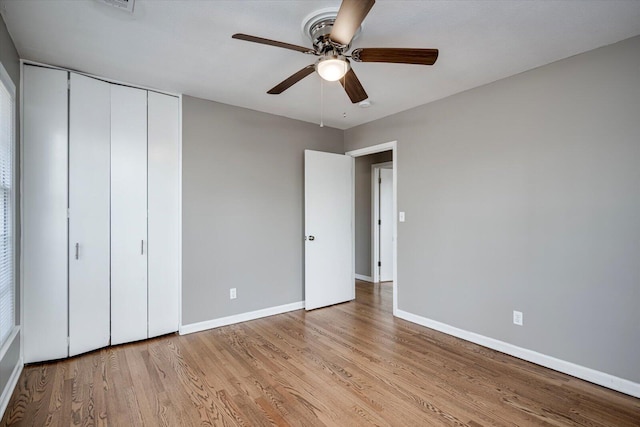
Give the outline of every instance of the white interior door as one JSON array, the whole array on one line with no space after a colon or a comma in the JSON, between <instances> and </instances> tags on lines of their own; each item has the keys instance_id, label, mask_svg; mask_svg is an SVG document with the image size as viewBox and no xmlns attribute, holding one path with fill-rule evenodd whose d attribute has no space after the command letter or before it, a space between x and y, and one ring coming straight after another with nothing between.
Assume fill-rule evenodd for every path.
<instances>
[{"instance_id":1,"label":"white interior door","mask_svg":"<svg viewBox=\"0 0 640 427\"><path fill-rule=\"evenodd\" d=\"M71 73L69 117L69 356L108 346L110 338L110 213L109 207L110 191L110 84L93 78Z\"/></svg>"},{"instance_id":2,"label":"white interior door","mask_svg":"<svg viewBox=\"0 0 640 427\"><path fill-rule=\"evenodd\" d=\"M379 193L380 199L379 203L380 213L380 235L379 239L380 281L393 281L393 185L393 169L385 168L380 168L380 189Z\"/></svg>"},{"instance_id":3,"label":"white interior door","mask_svg":"<svg viewBox=\"0 0 640 427\"><path fill-rule=\"evenodd\" d=\"M179 98L149 91L148 96L148 207L149 211L148 226L149 245L148 262L148 318L149 338L177 331L179 324L180 243L180 158L179 135Z\"/></svg>"},{"instance_id":4,"label":"white interior door","mask_svg":"<svg viewBox=\"0 0 640 427\"><path fill-rule=\"evenodd\" d=\"M68 152L68 72L24 65L23 75L22 186L22 248L23 314L24 360L28 363L68 357L68 298L67 243L68 239L67 218L68 197L67 184Z\"/></svg>"},{"instance_id":5,"label":"white interior door","mask_svg":"<svg viewBox=\"0 0 640 427\"><path fill-rule=\"evenodd\" d=\"M355 287L353 267L354 248L353 241L354 202L353 189L353 169L354 161L352 157L337 154L305 150L305 309L310 310L355 299Z\"/></svg>"},{"instance_id":6,"label":"white interior door","mask_svg":"<svg viewBox=\"0 0 640 427\"><path fill-rule=\"evenodd\" d=\"M111 84L111 340L113 345L147 338L147 209L147 91Z\"/></svg>"}]
</instances>

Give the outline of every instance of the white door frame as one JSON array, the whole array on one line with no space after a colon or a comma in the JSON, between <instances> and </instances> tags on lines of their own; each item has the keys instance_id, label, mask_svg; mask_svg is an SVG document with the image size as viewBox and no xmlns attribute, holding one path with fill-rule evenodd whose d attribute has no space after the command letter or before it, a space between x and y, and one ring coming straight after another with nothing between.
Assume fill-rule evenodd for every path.
<instances>
[{"instance_id":1,"label":"white door frame","mask_svg":"<svg viewBox=\"0 0 640 427\"><path fill-rule=\"evenodd\" d=\"M372 215L371 230L372 235L371 240L372 244L371 263L372 278L374 283L380 282L380 269L378 265L380 258L380 225L378 224L380 208L380 188L378 180L380 169L393 169L393 161L388 162L372 164L371 167L371 178L372 192L371 190L372 199L371 204L372 208L371 217Z\"/></svg>"},{"instance_id":2,"label":"white door frame","mask_svg":"<svg viewBox=\"0 0 640 427\"><path fill-rule=\"evenodd\" d=\"M359 157L371 154L392 150L393 178L393 226L393 315L397 316L397 296L398 282L397 278L398 274L397 263L397 180L397 141L393 141L346 152L345 154L354 157ZM353 231L354 253L355 251L355 226ZM355 257L354 258L354 267L353 271L355 272ZM353 279L355 282L355 273Z\"/></svg>"}]
</instances>

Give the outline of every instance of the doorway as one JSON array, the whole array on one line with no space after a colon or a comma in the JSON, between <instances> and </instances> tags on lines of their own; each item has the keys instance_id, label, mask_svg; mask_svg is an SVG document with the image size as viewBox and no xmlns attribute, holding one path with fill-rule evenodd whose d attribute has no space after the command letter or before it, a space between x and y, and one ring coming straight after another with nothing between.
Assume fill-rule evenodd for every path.
<instances>
[{"instance_id":1,"label":"doorway","mask_svg":"<svg viewBox=\"0 0 640 427\"><path fill-rule=\"evenodd\" d=\"M391 254L391 258L393 289L393 314L395 317L397 310L397 291L398 287L397 276L397 174L398 170L397 163L397 142L393 141L347 152L346 154L355 158L356 162L360 157L391 151L391 161L392 193L392 210L391 233L392 237ZM371 255L366 257L367 270L370 275L362 274L358 274L355 255L354 258L354 280L359 279L372 282L375 270L371 264ZM354 253L356 253L356 232L353 228ZM367 231L369 238L374 238L371 231L371 226L367 226ZM354 190L357 199L358 192L355 188L357 178L354 182ZM371 178L368 178L367 184L371 189ZM371 208L369 208L368 214L371 218ZM370 202L372 196L368 196ZM379 160L377 163L384 162ZM356 227L358 225L356 219Z\"/></svg>"},{"instance_id":2,"label":"doorway","mask_svg":"<svg viewBox=\"0 0 640 427\"><path fill-rule=\"evenodd\" d=\"M372 212L371 232L372 230L371 247L372 273L373 282L385 282L393 280L393 165L393 161L388 162L371 164L372 198L371 202Z\"/></svg>"}]
</instances>

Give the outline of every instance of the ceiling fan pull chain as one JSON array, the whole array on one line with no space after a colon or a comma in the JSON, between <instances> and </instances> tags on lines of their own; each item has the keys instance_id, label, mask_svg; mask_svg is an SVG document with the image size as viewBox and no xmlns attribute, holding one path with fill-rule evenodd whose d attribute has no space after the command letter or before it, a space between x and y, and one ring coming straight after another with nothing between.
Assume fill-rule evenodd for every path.
<instances>
[{"instance_id":1,"label":"ceiling fan pull chain","mask_svg":"<svg viewBox=\"0 0 640 427\"><path fill-rule=\"evenodd\" d=\"M323 120L324 100L323 96L324 92L323 90L324 84L324 79L320 79L321 87L321 95L320 100L321 100L320 123L320 127L323 127L324 125Z\"/></svg>"}]
</instances>

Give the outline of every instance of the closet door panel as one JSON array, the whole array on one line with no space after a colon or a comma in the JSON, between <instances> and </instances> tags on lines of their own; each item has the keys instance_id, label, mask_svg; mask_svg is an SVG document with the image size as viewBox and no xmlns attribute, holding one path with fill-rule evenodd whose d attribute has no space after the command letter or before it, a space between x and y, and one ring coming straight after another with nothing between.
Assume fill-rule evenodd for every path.
<instances>
[{"instance_id":1,"label":"closet door panel","mask_svg":"<svg viewBox=\"0 0 640 427\"><path fill-rule=\"evenodd\" d=\"M99 80L71 73L70 82L69 135L69 356L108 346L110 337L110 212L109 208L110 186L110 84Z\"/></svg>"},{"instance_id":2,"label":"closet door panel","mask_svg":"<svg viewBox=\"0 0 640 427\"><path fill-rule=\"evenodd\" d=\"M148 336L147 321L147 91L116 85L111 85L111 338L112 344L116 344L143 339Z\"/></svg>"},{"instance_id":3,"label":"closet door panel","mask_svg":"<svg viewBox=\"0 0 640 427\"><path fill-rule=\"evenodd\" d=\"M67 274L67 205L68 129L67 125L68 97L68 72L25 65L23 69L23 131L22 162L22 246L23 316L24 360L28 363L68 357Z\"/></svg>"},{"instance_id":4,"label":"closet door panel","mask_svg":"<svg viewBox=\"0 0 640 427\"><path fill-rule=\"evenodd\" d=\"M148 226L149 239L148 270L148 298L149 338L177 331L179 324L180 243L180 159L179 136L179 98L149 91L148 96L148 207L149 211Z\"/></svg>"}]
</instances>

